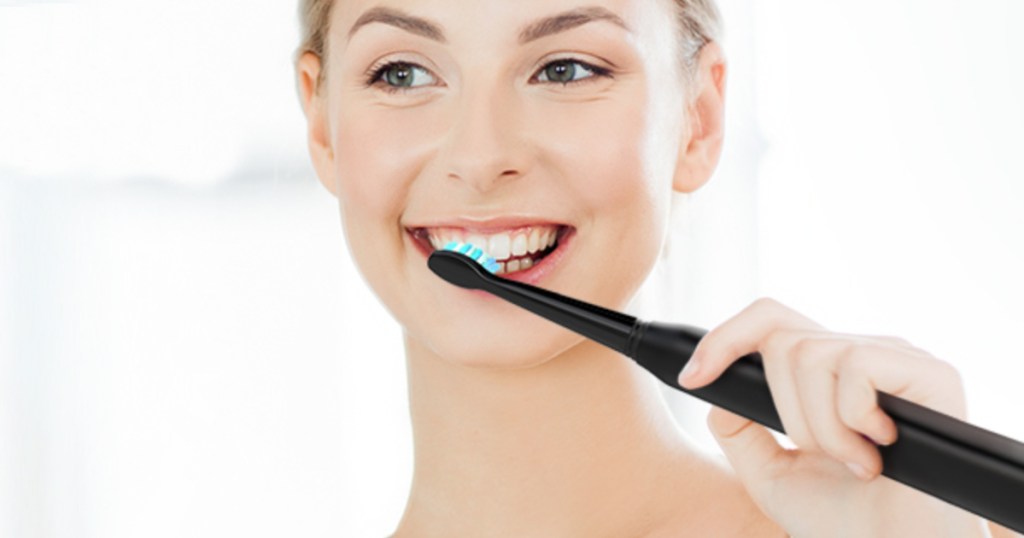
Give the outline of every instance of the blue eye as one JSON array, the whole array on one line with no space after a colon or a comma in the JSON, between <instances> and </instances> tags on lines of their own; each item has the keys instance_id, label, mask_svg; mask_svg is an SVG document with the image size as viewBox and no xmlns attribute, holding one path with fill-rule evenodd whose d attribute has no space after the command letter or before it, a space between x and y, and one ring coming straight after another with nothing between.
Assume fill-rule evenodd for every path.
<instances>
[{"instance_id":1,"label":"blue eye","mask_svg":"<svg viewBox=\"0 0 1024 538\"><path fill-rule=\"evenodd\" d=\"M413 63L405 62L389 62L374 70L368 82L371 86L382 79L385 84L384 90L389 92L404 91L423 85L413 83L424 76L428 77L428 83L434 79L426 69ZM416 76L420 74L423 76Z\"/></svg>"},{"instance_id":2,"label":"blue eye","mask_svg":"<svg viewBox=\"0 0 1024 538\"><path fill-rule=\"evenodd\" d=\"M549 63L544 66L539 73L547 79L542 81L556 82L565 85L598 76L608 76L609 71L580 61L569 59L561 59ZM576 78L578 74L585 74L590 73L586 76Z\"/></svg>"},{"instance_id":3,"label":"blue eye","mask_svg":"<svg viewBox=\"0 0 1024 538\"><path fill-rule=\"evenodd\" d=\"M372 69L366 84L369 87L381 84L384 91L388 93L406 92L417 87L428 85L436 80L428 70L416 64L409 62L400 61L386 63ZM568 59L555 60L544 65L533 78L544 83L556 83L565 86L582 83L588 80L603 77L611 78L610 69L601 68L578 60ZM425 84L414 84L424 77L429 78Z\"/></svg>"}]
</instances>

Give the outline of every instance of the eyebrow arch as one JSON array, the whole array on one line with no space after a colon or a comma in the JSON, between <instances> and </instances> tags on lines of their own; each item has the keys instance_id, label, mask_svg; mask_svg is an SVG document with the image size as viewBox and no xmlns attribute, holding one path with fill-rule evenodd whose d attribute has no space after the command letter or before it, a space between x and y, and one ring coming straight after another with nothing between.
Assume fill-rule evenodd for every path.
<instances>
[{"instance_id":1,"label":"eyebrow arch","mask_svg":"<svg viewBox=\"0 0 1024 538\"><path fill-rule=\"evenodd\" d=\"M523 45L537 39L561 32L595 21L608 21L632 33L621 17L603 7L597 6L585 6L566 11L534 21L520 31L518 37L518 44ZM378 6L365 11L348 31L347 39L351 39L352 35L363 26L375 22L387 24L442 43L448 43L441 26L426 19L414 16L394 8Z\"/></svg>"}]
</instances>

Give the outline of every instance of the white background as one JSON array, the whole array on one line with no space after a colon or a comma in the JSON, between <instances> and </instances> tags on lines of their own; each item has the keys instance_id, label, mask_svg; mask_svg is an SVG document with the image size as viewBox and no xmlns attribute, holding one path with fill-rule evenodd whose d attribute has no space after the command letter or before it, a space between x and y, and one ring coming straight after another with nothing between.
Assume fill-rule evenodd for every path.
<instances>
[{"instance_id":1,"label":"white background","mask_svg":"<svg viewBox=\"0 0 1024 538\"><path fill-rule=\"evenodd\" d=\"M290 57L298 40L295 3L267 0L34 2L0 1L0 537L385 536L401 516L412 470L404 365L398 330L350 264L333 198L315 180L309 161ZM1016 29L1024 14L1018 0L821 2L816 0L725 0L726 50L730 63L727 140L721 170L707 187L680 203L670 264L658 267L638 301L636 314L712 328L760 296L772 296L839 332L898 335L959 367L965 379L972 423L1024 440L1020 327L1024 327L1024 185L1024 37ZM704 427L705 404L665 388L666 399L693 438L716 450Z\"/></svg>"}]
</instances>

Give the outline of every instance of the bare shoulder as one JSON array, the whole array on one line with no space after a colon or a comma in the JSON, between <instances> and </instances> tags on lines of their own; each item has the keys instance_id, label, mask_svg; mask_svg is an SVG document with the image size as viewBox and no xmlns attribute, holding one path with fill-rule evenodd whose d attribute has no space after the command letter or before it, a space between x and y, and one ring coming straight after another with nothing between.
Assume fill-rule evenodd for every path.
<instances>
[{"instance_id":1,"label":"bare shoulder","mask_svg":"<svg viewBox=\"0 0 1024 538\"><path fill-rule=\"evenodd\" d=\"M767 516L754 502L724 459L708 455L702 459L693 476L687 477L683 483L676 484L677 491L686 491L688 499L682 501L677 515L643 538L675 538L687 536L701 536L757 538L784 538L788 536L785 530Z\"/></svg>"}]
</instances>

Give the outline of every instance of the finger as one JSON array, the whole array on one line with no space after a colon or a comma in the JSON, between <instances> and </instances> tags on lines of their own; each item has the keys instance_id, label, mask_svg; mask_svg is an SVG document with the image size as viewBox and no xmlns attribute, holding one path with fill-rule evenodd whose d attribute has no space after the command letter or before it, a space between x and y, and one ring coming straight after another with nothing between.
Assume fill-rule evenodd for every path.
<instances>
[{"instance_id":1,"label":"finger","mask_svg":"<svg viewBox=\"0 0 1024 538\"><path fill-rule=\"evenodd\" d=\"M771 484L779 474L785 472L785 467L790 460L791 454L777 442L766 428L750 420L713 405L706 419L710 430L739 479L755 499L763 503L770 493Z\"/></svg>"},{"instance_id":2,"label":"finger","mask_svg":"<svg viewBox=\"0 0 1024 538\"><path fill-rule=\"evenodd\" d=\"M852 429L866 435L877 444L890 445L897 439L898 432L894 421L878 406L877 393L865 371L861 368L852 368L849 361L841 362L838 368L836 393L837 411L842 422Z\"/></svg>"},{"instance_id":3,"label":"finger","mask_svg":"<svg viewBox=\"0 0 1024 538\"><path fill-rule=\"evenodd\" d=\"M844 339L811 338L801 341L794 359L794 372L803 412L816 440L826 454L846 464L854 474L863 479L871 479L882 471L881 457L876 447L842 421L837 408L836 397L837 374L835 366L843 348L859 344Z\"/></svg>"},{"instance_id":4,"label":"finger","mask_svg":"<svg viewBox=\"0 0 1024 538\"><path fill-rule=\"evenodd\" d=\"M958 371L950 364L925 353L908 352L904 349L883 344L876 341L852 347L838 358L835 368L840 377L861 375L866 377L874 391L885 392L962 420L966 419L966 405L962 381ZM841 410L841 416L846 413L852 417L878 412L885 414L878 406L877 398L854 400L867 408ZM885 434L894 430L880 431L872 429L860 432L870 436ZM883 420L883 427L890 424ZM884 416L891 422L892 417Z\"/></svg>"},{"instance_id":5,"label":"finger","mask_svg":"<svg viewBox=\"0 0 1024 538\"><path fill-rule=\"evenodd\" d=\"M789 439L801 449L820 450L819 443L806 419L794 376L793 357L792 351L796 343L802 339L814 337L819 334L829 334L815 331L776 329L766 338L761 347L764 370L773 401L783 426L784 432Z\"/></svg>"},{"instance_id":6,"label":"finger","mask_svg":"<svg viewBox=\"0 0 1024 538\"><path fill-rule=\"evenodd\" d=\"M708 332L699 342L678 380L680 385L691 390L706 385L715 379L736 360L743 356L758 350L760 343L774 330L785 327L791 329L824 330L822 326L793 310L770 298L760 298L739 313Z\"/></svg>"}]
</instances>

